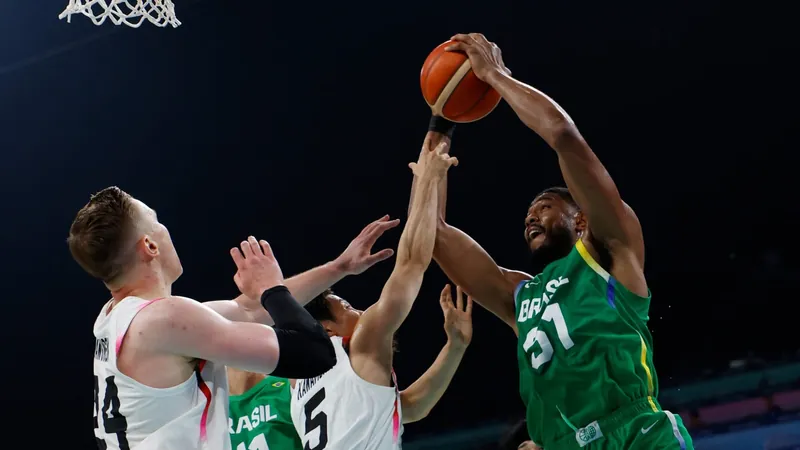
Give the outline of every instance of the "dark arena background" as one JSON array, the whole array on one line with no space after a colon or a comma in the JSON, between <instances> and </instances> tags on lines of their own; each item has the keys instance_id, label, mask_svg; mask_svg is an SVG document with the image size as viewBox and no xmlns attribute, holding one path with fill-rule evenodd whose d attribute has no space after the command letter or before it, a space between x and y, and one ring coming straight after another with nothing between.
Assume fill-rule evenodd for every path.
<instances>
[{"instance_id":1,"label":"dark arena background","mask_svg":"<svg viewBox=\"0 0 800 450\"><path fill-rule=\"evenodd\" d=\"M568 111L642 221L647 251L646 277L653 294L650 317L663 406L682 416L700 450L800 449L800 343L796 307L800 269L797 240L798 45L795 19L781 4L712 1L600 2L581 1L345 2L175 0L180 28L95 26L83 16L57 20L67 0L3 0L0 4L0 122L4 309L2 330L4 402L10 415L2 430L28 443L3 443L2 448L92 448L92 323L109 293L72 260L64 240L75 214L93 192L115 184L151 205L170 230L185 270L173 291L202 301L237 296L228 249L250 234L270 241L286 277L335 258L366 223L386 214L405 220L411 176L406 164L416 159L431 114L419 91L420 67L430 50L456 33L481 32L498 44L513 75L550 95ZM456 127L452 151L461 161L449 174L448 221L472 235L502 266L528 270L522 222L533 195L545 187L563 184L554 152L503 103L485 119ZM494 449L524 413L518 390L515 335L495 317L476 306L473 341L447 393L425 420L405 427L404 449ZM410 317L399 331L395 368L403 388L431 365L445 339L437 296L447 279L433 262ZM334 286L354 307L365 308L376 300L393 266L390 260ZM399 227L378 241L380 248L397 246Z\"/></svg>"}]
</instances>

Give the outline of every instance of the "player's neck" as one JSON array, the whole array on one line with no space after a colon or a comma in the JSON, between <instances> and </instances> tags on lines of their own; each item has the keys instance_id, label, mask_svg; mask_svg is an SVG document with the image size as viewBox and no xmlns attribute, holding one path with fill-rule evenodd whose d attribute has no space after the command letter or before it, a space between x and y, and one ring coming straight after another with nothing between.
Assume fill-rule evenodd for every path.
<instances>
[{"instance_id":1,"label":"player's neck","mask_svg":"<svg viewBox=\"0 0 800 450\"><path fill-rule=\"evenodd\" d=\"M243 371L238 369L228 368L227 374L228 372L229 395L242 395L254 387L259 383L266 378L266 375L257 373Z\"/></svg>"},{"instance_id":2,"label":"player's neck","mask_svg":"<svg viewBox=\"0 0 800 450\"><path fill-rule=\"evenodd\" d=\"M171 283L166 280L163 273L152 271L133 274L123 283L117 286L108 286L111 292L114 304L118 303L125 298L133 296L148 300L163 298L167 297L171 295Z\"/></svg>"}]
</instances>

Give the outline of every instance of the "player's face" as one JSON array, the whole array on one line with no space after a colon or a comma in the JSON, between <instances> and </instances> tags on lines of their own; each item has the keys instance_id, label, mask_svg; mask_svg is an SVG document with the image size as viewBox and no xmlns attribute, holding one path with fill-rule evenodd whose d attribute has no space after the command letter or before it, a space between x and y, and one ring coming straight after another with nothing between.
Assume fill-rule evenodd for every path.
<instances>
[{"instance_id":1,"label":"player's face","mask_svg":"<svg viewBox=\"0 0 800 450\"><path fill-rule=\"evenodd\" d=\"M166 278L168 282L172 283L182 274L183 269L170 235L168 229L158 221L157 213L142 202L135 200L141 220L140 229L154 242L157 247L157 253L156 258L159 262Z\"/></svg>"},{"instance_id":2,"label":"player's face","mask_svg":"<svg viewBox=\"0 0 800 450\"><path fill-rule=\"evenodd\" d=\"M533 256L546 259L545 264L566 255L577 240L579 228L576 224L578 212L558 195L546 193L534 199L529 208L525 221L525 229L524 236Z\"/></svg>"},{"instance_id":3,"label":"player's face","mask_svg":"<svg viewBox=\"0 0 800 450\"><path fill-rule=\"evenodd\" d=\"M327 297L330 306L330 310L334 318L334 322L324 324L330 333L328 334L344 337L352 336L359 318L363 312L354 308L345 300L335 295L331 295Z\"/></svg>"}]
</instances>

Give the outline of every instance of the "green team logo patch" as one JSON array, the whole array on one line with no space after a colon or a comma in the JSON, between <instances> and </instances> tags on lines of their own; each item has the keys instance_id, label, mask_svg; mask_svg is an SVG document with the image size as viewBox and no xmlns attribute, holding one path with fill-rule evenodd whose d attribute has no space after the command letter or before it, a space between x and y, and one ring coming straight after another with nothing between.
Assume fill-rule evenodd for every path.
<instances>
[{"instance_id":1,"label":"green team logo patch","mask_svg":"<svg viewBox=\"0 0 800 450\"><path fill-rule=\"evenodd\" d=\"M588 444L604 436L603 435L598 423L595 421L582 428L576 430L576 439L580 446L583 447Z\"/></svg>"}]
</instances>

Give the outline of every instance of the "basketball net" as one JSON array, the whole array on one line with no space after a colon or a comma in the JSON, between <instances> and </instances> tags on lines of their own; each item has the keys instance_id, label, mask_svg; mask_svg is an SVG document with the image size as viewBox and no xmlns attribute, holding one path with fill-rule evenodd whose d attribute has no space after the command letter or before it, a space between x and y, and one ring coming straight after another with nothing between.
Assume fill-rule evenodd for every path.
<instances>
[{"instance_id":1,"label":"basketball net","mask_svg":"<svg viewBox=\"0 0 800 450\"><path fill-rule=\"evenodd\" d=\"M66 19L69 24L72 14L82 14L90 18L95 25L101 25L108 19L117 26L122 24L136 29L146 20L160 28L171 24L174 29L182 23L175 17L174 5L171 0L69 0L69 3L64 11L59 15L59 19Z\"/></svg>"}]
</instances>

